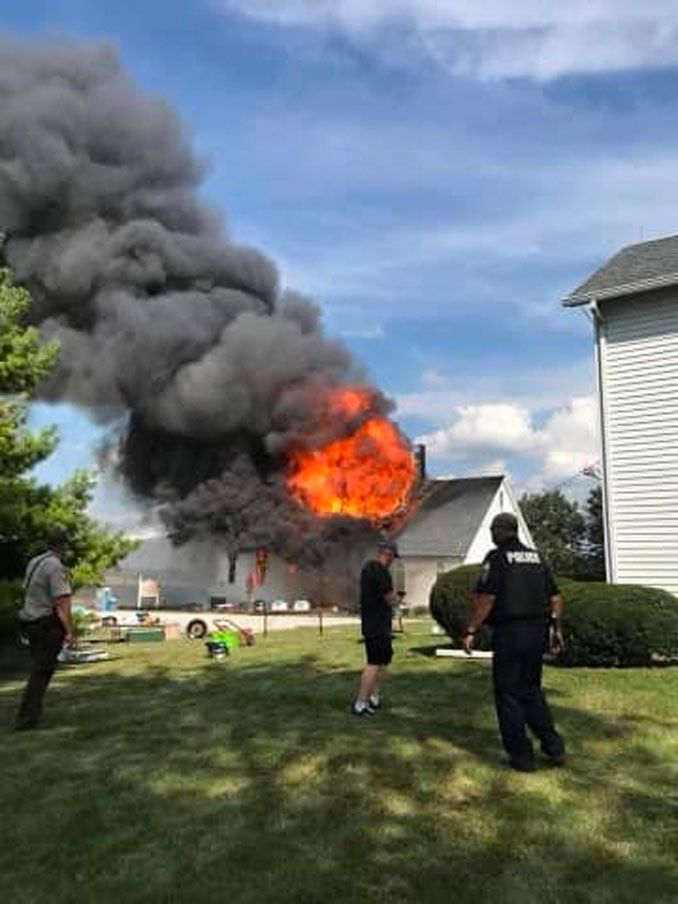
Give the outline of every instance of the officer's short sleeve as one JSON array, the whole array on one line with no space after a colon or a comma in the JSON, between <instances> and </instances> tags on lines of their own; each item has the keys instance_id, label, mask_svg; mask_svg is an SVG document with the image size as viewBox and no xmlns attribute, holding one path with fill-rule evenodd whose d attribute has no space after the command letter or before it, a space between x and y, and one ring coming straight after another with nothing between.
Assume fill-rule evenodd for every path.
<instances>
[{"instance_id":1,"label":"officer's short sleeve","mask_svg":"<svg viewBox=\"0 0 678 904\"><path fill-rule=\"evenodd\" d=\"M71 586L63 566L57 559L46 563L47 578L50 596L53 600L63 596L71 595L72 591Z\"/></svg>"},{"instance_id":2,"label":"officer's short sleeve","mask_svg":"<svg viewBox=\"0 0 678 904\"><path fill-rule=\"evenodd\" d=\"M483 562L481 570L481 574L476 585L476 592L479 593L497 596L501 588L501 579L502 575L501 560L501 555L498 550L493 550L488 553Z\"/></svg>"},{"instance_id":3,"label":"officer's short sleeve","mask_svg":"<svg viewBox=\"0 0 678 904\"><path fill-rule=\"evenodd\" d=\"M556 583L551 569L546 565L544 566L545 576L545 583L547 596L549 599L554 596L558 595L560 591Z\"/></svg>"}]
</instances>

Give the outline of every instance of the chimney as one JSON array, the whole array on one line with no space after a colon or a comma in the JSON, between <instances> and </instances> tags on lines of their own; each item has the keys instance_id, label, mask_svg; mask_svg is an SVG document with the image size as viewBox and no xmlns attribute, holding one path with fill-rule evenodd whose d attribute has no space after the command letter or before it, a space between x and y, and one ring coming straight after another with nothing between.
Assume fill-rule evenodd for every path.
<instances>
[{"instance_id":1,"label":"chimney","mask_svg":"<svg viewBox=\"0 0 678 904\"><path fill-rule=\"evenodd\" d=\"M426 479L426 446L421 443L414 445L414 457L416 473L416 483L423 483Z\"/></svg>"}]
</instances>

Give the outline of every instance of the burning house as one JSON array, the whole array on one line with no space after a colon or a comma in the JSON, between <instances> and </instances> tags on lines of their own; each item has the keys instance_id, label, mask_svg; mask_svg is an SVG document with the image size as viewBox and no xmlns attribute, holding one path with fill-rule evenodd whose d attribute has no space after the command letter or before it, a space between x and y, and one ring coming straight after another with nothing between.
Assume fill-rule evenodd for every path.
<instances>
[{"instance_id":1,"label":"burning house","mask_svg":"<svg viewBox=\"0 0 678 904\"><path fill-rule=\"evenodd\" d=\"M53 42L38 45L0 41L0 228L7 237L2 251L16 281L31 290L31 317L46 338L57 338L62 349L57 366L42 390L44 399L72 401L111 427L105 456L132 494L160 513L168 536L178 547L191 541L225 553L233 580L239 555L263 547L289 566L307 569L368 543L409 498L415 471L408 443L389 416L393 407L343 345L325 335L317 305L300 295L281 288L275 266L259 251L237 245L199 195L202 169L175 114L164 102L140 92L129 80L114 50L107 46Z\"/></svg>"},{"instance_id":2,"label":"burning house","mask_svg":"<svg viewBox=\"0 0 678 904\"><path fill-rule=\"evenodd\" d=\"M165 537L147 541L106 579L115 587L118 598L129 603L135 598L137 577L142 573L161 576L163 602L170 606L194 602L204 605L228 602L283 599L291 603L298 598L307 598L317 603L351 608L357 604L357 576L366 556L372 552L373 537L366 535L361 539L354 535L350 545L341 546L316 568L309 570L297 567L262 548L241 550L235 562L229 561L227 553L210 542L191 541L177 551ZM428 479L425 474L425 450L419 445L415 449L417 477L410 499L382 523L398 541L400 556L393 565L396 589L405 593L406 603L413 608L427 607L430 591L439 573L462 565L480 563L491 546L490 523L498 512L511 512L518 518L520 537L528 546L534 544L508 478L502 475L448 479Z\"/></svg>"}]
</instances>

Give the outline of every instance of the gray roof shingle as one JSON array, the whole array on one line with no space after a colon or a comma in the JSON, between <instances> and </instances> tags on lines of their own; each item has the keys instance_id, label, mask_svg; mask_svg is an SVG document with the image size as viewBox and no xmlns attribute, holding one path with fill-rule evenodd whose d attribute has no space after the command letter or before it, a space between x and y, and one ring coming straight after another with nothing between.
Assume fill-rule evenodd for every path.
<instances>
[{"instance_id":1,"label":"gray roof shingle","mask_svg":"<svg viewBox=\"0 0 678 904\"><path fill-rule=\"evenodd\" d=\"M503 480L503 475L490 477L466 478L432 481L420 505L397 537L400 555L409 556L464 557L468 550L478 530L490 504Z\"/></svg>"},{"instance_id":2,"label":"gray roof shingle","mask_svg":"<svg viewBox=\"0 0 678 904\"><path fill-rule=\"evenodd\" d=\"M567 306L574 306L600 300L615 298L678 284L678 235L626 246L566 297L562 303Z\"/></svg>"}]
</instances>

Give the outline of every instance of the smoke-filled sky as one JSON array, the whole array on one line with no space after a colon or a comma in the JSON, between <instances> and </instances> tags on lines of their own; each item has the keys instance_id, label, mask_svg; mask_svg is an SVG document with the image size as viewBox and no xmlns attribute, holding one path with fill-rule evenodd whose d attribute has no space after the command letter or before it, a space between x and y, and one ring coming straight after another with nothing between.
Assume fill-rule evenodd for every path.
<instances>
[{"instance_id":1,"label":"smoke-filled sky","mask_svg":"<svg viewBox=\"0 0 678 904\"><path fill-rule=\"evenodd\" d=\"M261 252L235 243L217 215L197 194L203 170L175 113L164 101L138 91L109 45L58 40L32 44L0 39L0 227L4 235L3 253L16 281L31 290L30 318L48 339L57 337L61 350L54 370L40 391L41 397L78 406L114 432L118 471L139 499L163 503L170 529L182 538L193 530L221 531L246 510L252 523L249 542L282 547L294 515L282 476L290 450L313 450L353 433L368 417L387 414L393 405L375 388L368 388L364 370L343 345L324 335L318 306L297 293L281 290L277 268ZM345 409L332 401L337 392L363 385L360 405ZM365 464L379 455L365 439Z\"/></svg>"},{"instance_id":2,"label":"smoke-filled sky","mask_svg":"<svg viewBox=\"0 0 678 904\"><path fill-rule=\"evenodd\" d=\"M259 248L279 266L283 283L314 298L322 308L327 334L339 336L368 370L372 381L398 400L398 419L412 436L427 436L431 468L439 474L460 474L507 468L519 485L555 484L595 457L591 336L582 313L562 310L558 300L624 243L676 232L677 16L668 2L641 9L631 3L582 3L568 19L544 11L546 5L495 0L476 14L468 3L419 0L326 4L287 0L200 0L192 5L141 0L132 6L27 0L2 11L0 21L7 33L33 38L51 33L112 42L138 86L163 96L182 117L187 136L209 167L200 192L226 221L233 240ZM93 430L79 415L61 407L37 412L39 420L59 419L64 436L61 454L43 473L53 477L88 459Z\"/></svg>"}]
</instances>

